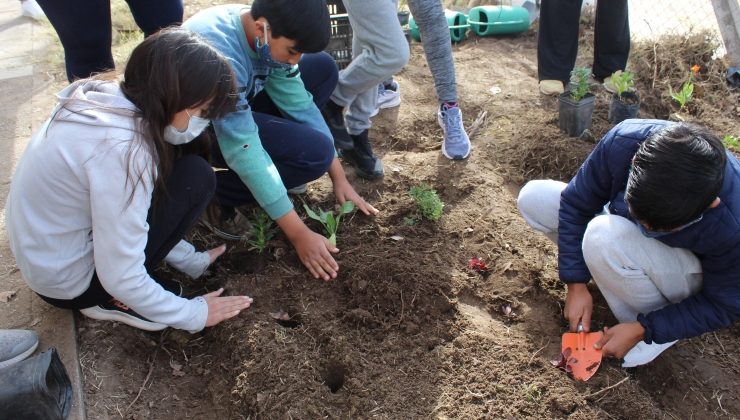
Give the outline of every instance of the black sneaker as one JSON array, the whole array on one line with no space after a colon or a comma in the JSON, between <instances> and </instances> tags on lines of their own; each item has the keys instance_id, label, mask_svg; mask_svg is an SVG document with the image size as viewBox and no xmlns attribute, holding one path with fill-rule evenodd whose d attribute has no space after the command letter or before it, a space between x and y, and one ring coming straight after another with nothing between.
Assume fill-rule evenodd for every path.
<instances>
[{"instance_id":1,"label":"black sneaker","mask_svg":"<svg viewBox=\"0 0 740 420\"><path fill-rule=\"evenodd\" d=\"M81 309L80 312L87 317L98 320L104 320L117 321L145 331L160 331L168 327L166 325L153 322L143 317L121 302L115 299L109 301L90 308Z\"/></svg>"},{"instance_id":2,"label":"black sneaker","mask_svg":"<svg viewBox=\"0 0 740 420\"><path fill-rule=\"evenodd\" d=\"M328 100L326 104L322 107L321 112L333 136L335 148L341 150L347 150L353 148L353 143L351 138L346 129L344 122L343 107L330 100Z\"/></svg>"},{"instance_id":3,"label":"black sneaker","mask_svg":"<svg viewBox=\"0 0 740 420\"><path fill-rule=\"evenodd\" d=\"M355 167L357 173L360 177L371 180L378 179L384 175L382 160L374 155L368 137L368 130L364 130L363 132L357 135L351 135L353 142L353 148L348 150L341 150L339 155L345 161Z\"/></svg>"},{"instance_id":4,"label":"black sneaker","mask_svg":"<svg viewBox=\"0 0 740 420\"><path fill-rule=\"evenodd\" d=\"M227 207L212 203L210 207L200 218L200 223L217 236L223 239L234 241L247 241L250 237L250 233L252 226L248 219L240 212L232 207Z\"/></svg>"}]
</instances>

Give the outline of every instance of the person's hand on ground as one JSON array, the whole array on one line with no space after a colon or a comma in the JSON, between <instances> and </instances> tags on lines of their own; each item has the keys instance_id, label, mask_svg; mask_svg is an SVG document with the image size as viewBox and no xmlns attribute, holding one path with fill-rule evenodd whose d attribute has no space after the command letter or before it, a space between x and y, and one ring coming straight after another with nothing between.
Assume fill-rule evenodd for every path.
<instances>
[{"instance_id":1,"label":"person's hand on ground","mask_svg":"<svg viewBox=\"0 0 740 420\"><path fill-rule=\"evenodd\" d=\"M598 342L594 343L594 348L602 350L603 357L611 357L622 358L639 342L643 340L645 330L639 322L632 322L628 323L620 323L611 328L605 327L603 336Z\"/></svg>"},{"instance_id":2,"label":"person's hand on ground","mask_svg":"<svg viewBox=\"0 0 740 420\"><path fill-rule=\"evenodd\" d=\"M585 283L569 283L567 286L567 292L564 313L564 317L569 321L570 327L570 331L576 332L580 323L586 332L590 331L590 325L593 306L592 297Z\"/></svg>"},{"instance_id":3,"label":"person's hand on ground","mask_svg":"<svg viewBox=\"0 0 740 420\"><path fill-rule=\"evenodd\" d=\"M208 306L208 315L205 327L213 326L223 321L236 316L243 310L249 307L254 300L247 296L232 296L220 297L225 289L221 288L220 289L202 296L205 300Z\"/></svg>"},{"instance_id":4,"label":"person's hand on ground","mask_svg":"<svg viewBox=\"0 0 740 420\"><path fill-rule=\"evenodd\" d=\"M304 233L296 237L292 242L298 254L300 260L310 272L314 278L321 278L326 281L336 278L339 267L331 253L338 253L339 249L335 246L325 237L306 228Z\"/></svg>"},{"instance_id":5,"label":"person's hand on ground","mask_svg":"<svg viewBox=\"0 0 740 420\"><path fill-rule=\"evenodd\" d=\"M210 264L213 264L217 258L224 254L227 245L223 244L219 246L206 251L208 255L210 260Z\"/></svg>"},{"instance_id":6,"label":"person's hand on ground","mask_svg":"<svg viewBox=\"0 0 740 420\"><path fill-rule=\"evenodd\" d=\"M380 212L370 204L365 201L355 190L349 182L345 178L344 182L338 181L334 183L334 192L336 198L340 205L347 201L352 201L358 209L366 215L376 215Z\"/></svg>"}]
</instances>

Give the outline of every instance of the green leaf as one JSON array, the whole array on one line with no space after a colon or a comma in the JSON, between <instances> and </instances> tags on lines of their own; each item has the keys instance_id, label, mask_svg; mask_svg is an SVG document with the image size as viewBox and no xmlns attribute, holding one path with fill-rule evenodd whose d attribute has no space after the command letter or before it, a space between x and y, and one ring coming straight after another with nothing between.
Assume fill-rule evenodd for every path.
<instances>
[{"instance_id":1,"label":"green leaf","mask_svg":"<svg viewBox=\"0 0 740 420\"><path fill-rule=\"evenodd\" d=\"M348 200L343 203L340 208L340 214L347 214L351 212L355 209L355 204L351 201Z\"/></svg>"},{"instance_id":2,"label":"green leaf","mask_svg":"<svg viewBox=\"0 0 740 420\"><path fill-rule=\"evenodd\" d=\"M326 221L325 226L329 234L335 234L337 230L337 221L332 213L326 213Z\"/></svg>"},{"instance_id":3,"label":"green leaf","mask_svg":"<svg viewBox=\"0 0 740 420\"><path fill-rule=\"evenodd\" d=\"M322 222L322 219L311 209L305 204L304 203L304 208L308 216L312 219Z\"/></svg>"},{"instance_id":4,"label":"green leaf","mask_svg":"<svg viewBox=\"0 0 740 420\"><path fill-rule=\"evenodd\" d=\"M336 234L331 234L328 239L332 245L336 246Z\"/></svg>"}]
</instances>

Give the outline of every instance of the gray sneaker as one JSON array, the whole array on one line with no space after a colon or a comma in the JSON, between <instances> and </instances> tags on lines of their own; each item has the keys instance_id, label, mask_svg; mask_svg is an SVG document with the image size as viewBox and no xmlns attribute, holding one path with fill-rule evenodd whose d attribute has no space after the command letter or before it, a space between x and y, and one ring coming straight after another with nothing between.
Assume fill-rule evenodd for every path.
<instances>
[{"instance_id":1,"label":"gray sneaker","mask_svg":"<svg viewBox=\"0 0 740 420\"><path fill-rule=\"evenodd\" d=\"M464 129L461 110L456 103L452 105L446 103L441 105L437 115L439 123L443 130L444 136L442 146L442 154L449 159L456 160L461 160L465 159L469 156L471 149L471 144L468 135Z\"/></svg>"},{"instance_id":2,"label":"gray sneaker","mask_svg":"<svg viewBox=\"0 0 740 420\"><path fill-rule=\"evenodd\" d=\"M16 329L14 330L0 330L0 369L1 369L23 360L32 354L38 346L38 335L33 331Z\"/></svg>"}]
</instances>

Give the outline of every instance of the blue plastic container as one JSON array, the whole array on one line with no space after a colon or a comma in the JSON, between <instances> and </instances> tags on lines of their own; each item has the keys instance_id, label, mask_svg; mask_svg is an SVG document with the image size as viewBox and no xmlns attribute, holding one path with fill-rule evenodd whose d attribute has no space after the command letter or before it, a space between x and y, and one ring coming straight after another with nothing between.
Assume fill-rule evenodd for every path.
<instances>
[{"instance_id":1,"label":"blue plastic container","mask_svg":"<svg viewBox=\"0 0 740 420\"><path fill-rule=\"evenodd\" d=\"M516 6L496 6L488 5L475 7L470 10L467 21L472 31L478 35L483 36L513 34L524 32L528 30L530 25L530 20L529 13L524 7Z\"/></svg>"}]
</instances>

